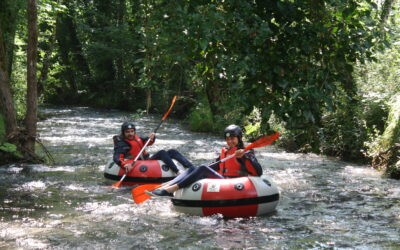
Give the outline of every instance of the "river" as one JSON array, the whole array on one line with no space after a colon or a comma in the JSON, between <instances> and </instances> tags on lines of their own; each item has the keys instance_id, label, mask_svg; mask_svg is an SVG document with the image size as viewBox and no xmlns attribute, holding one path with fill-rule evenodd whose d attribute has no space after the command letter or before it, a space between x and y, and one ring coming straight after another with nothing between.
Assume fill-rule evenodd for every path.
<instances>
[{"instance_id":1,"label":"river","mask_svg":"<svg viewBox=\"0 0 400 250\"><path fill-rule=\"evenodd\" d=\"M39 122L38 127L40 139L56 160L52 166L39 164L16 164L0 167L0 249L202 249L400 249L400 188L399 181L383 178L380 173L370 168L312 154L297 154L285 152L281 149L271 146L256 150L256 154L264 169L264 173L270 175L280 189L281 199L275 213L267 216L249 218L225 219L217 215L209 217L190 216L176 212L170 201L163 199L151 199L141 204L133 204L129 187L109 189L113 181L107 181L103 176L103 168L112 155L112 136L119 133L121 122L133 119L130 114L113 110L99 110L81 107L48 107L40 109L48 118ZM224 141L222 137L191 132L180 122L169 117L158 130L156 143L148 149L151 154L161 149L176 148L196 164L209 163L216 158ZM147 135L160 121L161 116L144 116L134 119L139 135Z\"/></svg>"}]
</instances>

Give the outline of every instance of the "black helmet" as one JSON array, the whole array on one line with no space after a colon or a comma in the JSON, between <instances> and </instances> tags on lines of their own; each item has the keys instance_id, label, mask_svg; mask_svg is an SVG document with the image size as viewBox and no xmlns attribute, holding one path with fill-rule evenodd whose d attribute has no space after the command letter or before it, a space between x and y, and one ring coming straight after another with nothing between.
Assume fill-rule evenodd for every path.
<instances>
[{"instance_id":1,"label":"black helmet","mask_svg":"<svg viewBox=\"0 0 400 250\"><path fill-rule=\"evenodd\" d=\"M133 129L136 130L135 125L131 122L124 122L121 127L121 130L122 134L125 130L129 129Z\"/></svg>"},{"instance_id":2,"label":"black helmet","mask_svg":"<svg viewBox=\"0 0 400 250\"><path fill-rule=\"evenodd\" d=\"M224 132L225 138L227 137L234 136L240 138L242 137L242 130L239 126L232 124L225 128Z\"/></svg>"}]
</instances>

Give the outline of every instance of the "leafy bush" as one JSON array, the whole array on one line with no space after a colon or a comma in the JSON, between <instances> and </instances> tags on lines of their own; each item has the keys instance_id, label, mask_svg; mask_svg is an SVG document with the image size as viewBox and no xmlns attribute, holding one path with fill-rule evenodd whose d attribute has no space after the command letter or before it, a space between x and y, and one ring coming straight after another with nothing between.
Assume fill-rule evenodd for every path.
<instances>
[{"instance_id":1,"label":"leafy bush","mask_svg":"<svg viewBox=\"0 0 400 250\"><path fill-rule=\"evenodd\" d=\"M189 121L190 128L194 131L201 132L207 132L214 131L214 124L212 115L208 105L203 102L200 102L191 112L188 119Z\"/></svg>"},{"instance_id":2,"label":"leafy bush","mask_svg":"<svg viewBox=\"0 0 400 250\"><path fill-rule=\"evenodd\" d=\"M0 155L2 160L0 161L0 165L8 163L10 161L15 161L23 158L23 156L18 150L16 145L9 143L5 142L1 143L0 141Z\"/></svg>"},{"instance_id":3,"label":"leafy bush","mask_svg":"<svg viewBox=\"0 0 400 250\"><path fill-rule=\"evenodd\" d=\"M337 157L346 160L358 161L364 159L363 150L365 150L364 143L368 138L368 134L365 125L365 120L363 120L363 113L358 102L349 103L351 101L343 99L340 106L334 111L327 111L322 119L322 127L319 131L320 140L321 142L320 149L321 153Z\"/></svg>"},{"instance_id":4,"label":"leafy bush","mask_svg":"<svg viewBox=\"0 0 400 250\"><path fill-rule=\"evenodd\" d=\"M391 165L387 167L386 171L386 175L390 177L390 178L399 179L400 179L400 158L395 165Z\"/></svg>"}]
</instances>

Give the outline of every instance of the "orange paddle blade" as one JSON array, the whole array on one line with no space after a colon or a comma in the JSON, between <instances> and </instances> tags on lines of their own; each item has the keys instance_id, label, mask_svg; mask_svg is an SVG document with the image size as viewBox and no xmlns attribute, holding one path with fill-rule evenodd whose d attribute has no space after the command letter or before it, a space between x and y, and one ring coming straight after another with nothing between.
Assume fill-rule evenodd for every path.
<instances>
[{"instance_id":1,"label":"orange paddle blade","mask_svg":"<svg viewBox=\"0 0 400 250\"><path fill-rule=\"evenodd\" d=\"M265 146L270 144L274 141L279 138L280 135L279 132L275 132L274 134L262 137L254 142L248 145L245 149L245 151L255 148L257 148Z\"/></svg>"},{"instance_id":2,"label":"orange paddle blade","mask_svg":"<svg viewBox=\"0 0 400 250\"><path fill-rule=\"evenodd\" d=\"M172 107L173 107L175 102L177 98L177 96L174 96L174 97L171 104L169 109L166 114L162 117L162 120L165 120L169 114L172 109Z\"/></svg>"},{"instance_id":3,"label":"orange paddle blade","mask_svg":"<svg viewBox=\"0 0 400 250\"><path fill-rule=\"evenodd\" d=\"M153 190L161 186L160 184L144 184L146 185L141 185L132 189L132 194L134 195L138 195L142 194L147 190Z\"/></svg>"},{"instance_id":4,"label":"orange paddle blade","mask_svg":"<svg viewBox=\"0 0 400 250\"><path fill-rule=\"evenodd\" d=\"M110 187L114 188L119 188L121 186L122 182L122 180L119 181L115 183Z\"/></svg>"},{"instance_id":5,"label":"orange paddle blade","mask_svg":"<svg viewBox=\"0 0 400 250\"><path fill-rule=\"evenodd\" d=\"M121 185L127 174L125 173L120 180L120 181L117 182L112 185L111 184L111 188L119 188Z\"/></svg>"},{"instance_id":6,"label":"orange paddle blade","mask_svg":"<svg viewBox=\"0 0 400 250\"><path fill-rule=\"evenodd\" d=\"M145 193L142 194L137 196L133 196L133 199L136 204L139 204L151 198L151 196Z\"/></svg>"},{"instance_id":7,"label":"orange paddle blade","mask_svg":"<svg viewBox=\"0 0 400 250\"><path fill-rule=\"evenodd\" d=\"M162 185L158 184L145 184L147 185L142 185L132 189L131 194L132 192L132 197L135 203L138 204L143 202L152 197L144 192L148 190L151 191L160 187Z\"/></svg>"}]
</instances>

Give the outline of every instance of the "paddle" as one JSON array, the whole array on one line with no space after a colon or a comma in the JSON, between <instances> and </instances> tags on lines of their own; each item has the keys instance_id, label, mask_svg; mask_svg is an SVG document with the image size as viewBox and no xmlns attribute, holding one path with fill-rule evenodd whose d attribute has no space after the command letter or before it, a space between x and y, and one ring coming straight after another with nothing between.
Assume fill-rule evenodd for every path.
<instances>
[{"instance_id":1,"label":"paddle","mask_svg":"<svg viewBox=\"0 0 400 250\"><path fill-rule=\"evenodd\" d=\"M163 122L167 117L171 111L174 104L176 100L177 96L174 96L174 97L170 106L168 110L162 118L160 122L156 128L155 128L154 132L155 134L160 127ZM135 166L135 164L138 159L144 151L150 141L150 137L146 142L145 144L134 160L132 164L132 166ZM127 176L128 172L125 172L125 173L120 180L112 185L111 187L115 188L119 188L121 185L126 176ZM133 169L132 167L132 169L131 172Z\"/></svg>"},{"instance_id":2,"label":"paddle","mask_svg":"<svg viewBox=\"0 0 400 250\"><path fill-rule=\"evenodd\" d=\"M150 198L151 196L145 193L145 191L152 191L162 186L160 185L162 184L145 184L132 189L132 197L135 203L138 204L143 202Z\"/></svg>"},{"instance_id":3,"label":"paddle","mask_svg":"<svg viewBox=\"0 0 400 250\"><path fill-rule=\"evenodd\" d=\"M143 202L152 197L144 192L147 191L151 191L156 189L160 187L162 185L158 184L145 184L147 185L142 185L132 189L132 197L135 203L138 204ZM270 144L274 141L279 138L280 135L279 132L275 132L274 134L262 137L245 147L245 149L244 149L246 153L250 150L254 148L259 148ZM210 166L214 164L223 162L236 156L233 154L221 160L216 161L209 164L206 166Z\"/></svg>"}]
</instances>

